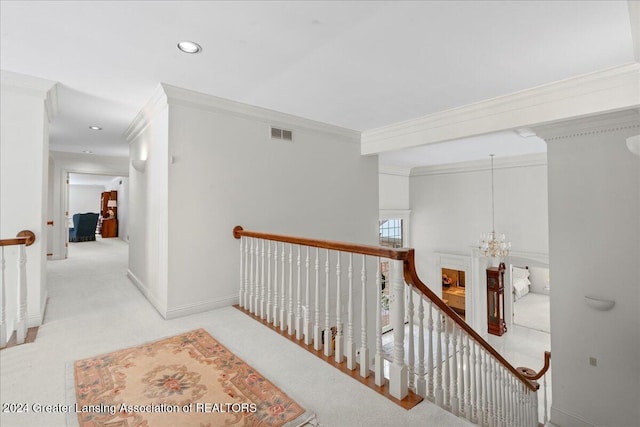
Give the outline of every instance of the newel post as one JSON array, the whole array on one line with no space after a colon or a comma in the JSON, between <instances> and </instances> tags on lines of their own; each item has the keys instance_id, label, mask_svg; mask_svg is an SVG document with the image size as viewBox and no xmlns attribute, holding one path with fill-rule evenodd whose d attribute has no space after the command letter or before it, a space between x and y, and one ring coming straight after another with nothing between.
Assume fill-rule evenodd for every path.
<instances>
[{"instance_id":1,"label":"newel post","mask_svg":"<svg viewBox=\"0 0 640 427\"><path fill-rule=\"evenodd\" d=\"M408 394L408 376L407 367L404 361L404 337L405 303L403 269L403 262L396 260L390 260L390 274L391 278L390 301L390 313L393 330L394 342L393 360L390 367L389 391L392 396L398 399L404 399Z\"/></svg>"}]
</instances>

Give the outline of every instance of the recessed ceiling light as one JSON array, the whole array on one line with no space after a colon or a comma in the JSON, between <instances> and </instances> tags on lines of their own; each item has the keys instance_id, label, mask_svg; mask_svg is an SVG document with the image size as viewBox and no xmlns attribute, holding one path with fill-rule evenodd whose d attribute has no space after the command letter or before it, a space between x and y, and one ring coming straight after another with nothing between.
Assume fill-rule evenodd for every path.
<instances>
[{"instance_id":1,"label":"recessed ceiling light","mask_svg":"<svg viewBox=\"0 0 640 427\"><path fill-rule=\"evenodd\" d=\"M95 131L102 130L102 128L98 126L90 126L88 127L92 130L97 130Z\"/></svg>"},{"instance_id":2,"label":"recessed ceiling light","mask_svg":"<svg viewBox=\"0 0 640 427\"><path fill-rule=\"evenodd\" d=\"M202 51L202 47L198 44L194 42L190 41L182 41L177 44L178 49L185 53L194 54L198 53Z\"/></svg>"},{"instance_id":3,"label":"recessed ceiling light","mask_svg":"<svg viewBox=\"0 0 640 427\"><path fill-rule=\"evenodd\" d=\"M88 154L92 154L94 152L87 150L83 150L82 153Z\"/></svg>"}]
</instances>

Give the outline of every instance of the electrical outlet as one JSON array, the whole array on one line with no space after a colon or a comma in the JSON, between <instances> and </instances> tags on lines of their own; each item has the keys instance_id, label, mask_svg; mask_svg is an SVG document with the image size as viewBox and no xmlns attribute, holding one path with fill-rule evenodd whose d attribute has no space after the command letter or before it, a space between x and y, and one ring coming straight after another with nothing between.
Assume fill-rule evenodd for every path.
<instances>
[{"instance_id":1,"label":"electrical outlet","mask_svg":"<svg viewBox=\"0 0 640 427\"><path fill-rule=\"evenodd\" d=\"M597 365L597 358L593 357L589 357L589 364L592 366L596 367Z\"/></svg>"}]
</instances>

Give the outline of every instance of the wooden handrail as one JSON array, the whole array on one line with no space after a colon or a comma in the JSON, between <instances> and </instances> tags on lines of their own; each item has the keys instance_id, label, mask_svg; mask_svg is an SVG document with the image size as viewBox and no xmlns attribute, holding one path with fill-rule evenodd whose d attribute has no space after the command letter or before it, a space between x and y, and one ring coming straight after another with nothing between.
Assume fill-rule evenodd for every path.
<instances>
[{"instance_id":1,"label":"wooden handrail","mask_svg":"<svg viewBox=\"0 0 640 427\"><path fill-rule=\"evenodd\" d=\"M542 369L538 372L534 374L530 375L525 374L525 378L526 377L531 380L537 380L543 376L548 370L550 366L550 362L551 354L549 351L545 351L544 354L544 365Z\"/></svg>"},{"instance_id":2,"label":"wooden handrail","mask_svg":"<svg viewBox=\"0 0 640 427\"><path fill-rule=\"evenodd\" d=\"M24 244L26 246L30 246L34 243L36 239L35 235L32 231L28 230L22 230L18 232L15 238L5 239L0 239L0 246L4 247L5 246L9 246L20 245Z\"/></svg>"},{"instance_id":3,"label":"wooden handrail","mask_svg":"<svg viewBox=\"0 0 640 427\"><path fill-rule=\"evenodd\" d=\"M376 246L355 244L334 241L313 239L282 235L271 234L244 230L241 226L236 226L233 230L233 236L238 239L243 236L259 238L267 240L275 241L340 251L349 252L398 260L406 260L409 256L411 249L404 248L396 249Z\"/></svg>"},{"instance_id":4,"label":"wooden handrail","mask_svg":"<svg viewBox=\"0 0 640 427\"><path fill-rule=\"evenodd\" d=\"M19 245L26 244L27 240L27 237L15 237L17 238L4 239L0 239L0 247L9 246Z\"/></svg>"},{"instance_id":5,"label":"wooden handrail","mask_svg":"<svg viewBox=\"0 0 640 427\"><path fill-rule=\"evenodd\" d=\"M439 297L432 291L418 278L415 267L415 250L407 248L396 249L374 246L305 238L257 232L244 230L241 226L236 226L233 230L233 235L237 240L244 236L327 249L356 253L403 261L404 278L405 282L413 286L434 303L443 312L451 318L468 334L517 378L531 390L536 391L539 386L520 372L507 361L473 329L463 320Z\"/></svg>"},{"instance_id":6,"label":"wooden handrail","mask_svg":"<svg viewBox=\"0 0 640 427\"><path fill-rule=\"evenodd\" d=\"M439 309L455 321L461 329L462 329L469 335L489 353L531 390L536 391L538 387L528 378L520 372L507 361L487 342L472 328L462 319L458 316L456 312L452 309L440 298L432 291L418 278L415 268L415 253L414 249L410 249L410 254L408 259L404 260L404 278L407 283L413 286L438 306Z\"/></svg>"}]
</instances>

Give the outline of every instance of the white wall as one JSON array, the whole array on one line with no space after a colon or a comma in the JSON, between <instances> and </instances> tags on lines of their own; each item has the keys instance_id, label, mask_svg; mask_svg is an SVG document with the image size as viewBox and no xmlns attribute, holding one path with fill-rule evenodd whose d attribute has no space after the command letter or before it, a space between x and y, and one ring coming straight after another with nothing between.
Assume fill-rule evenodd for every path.
<instances>
[{"instance_id":1,"label":"white wall","mask_svg":"<svg viewBox=\"0 0 640 427\"><path fill-rule=\"evenodd\" d=\"M100 213L101 194L106 190L103 185L69 185L69 216L72 218L75 213Z\"/></svg>"},{"instance_id":2,"label":"white wall","mask_svg":"<svg viewBox=\"0 0 640 427\"><path fill-rule=\"evenodd\" d=\"M409 184L409 171L394 171L381 166L379 176L379 206L380 210L406 210L410 209Z\"/></svg>"},{"instance_id":3,"label":"white wall","mask_svg":"<svg viewBox=\"0 0 640 427\"><path fill-rule=\"evenodd\" d=\"M52 259L56 260L65 259L66 255L65 245L68 235L68 229L65 211L67 204L67 188L66 181L68 173L80 173L110 175L116 175L125 177L129 175L129 162L127 158L51 151L50 155L53 159L54 170L52 176L53 198L53 217L48 218L54 220L53 232ZM98 207L100 198L98 196Z\"/></svg>"},{"instance_id":4,"label":"white wall","mask_svg":"<svg viewBox=\"0 0 640 427\"><path fill-rule=\"evenodd\" d=\"M36 237L35 243L26 249L27 260L28 310L28 326L41 325L47 296L46 278L47 220L48 170L48 111L53 116L55 107L52 102L45 102L55 93L54 82L8 72L2 71L2 91L0 111L0 192L2 196L0 206L0 238L15 237L20 230L32 230ZM15 301L12 284L8 279L7 301ZM7 267L11 266L15 260L7 260Z\"/></svg>"},{"instance_id":5,"label":"white wall","mask_svg":"<svg viewBox=\"0 0 640 427\"><path fill-rule=\"evenodd\" d=\"M637 112L625 112L540 128L536 130L548 143L551 292L551 341L553 376L553 396L551 422L560 425L631 426L640 425L640 294L640 157L630 154L624 140L640 131L640 118ZM584 295L615 301L615 306L609 311L599 311L585 304ZM597 358L597 366L590 366L589 357Z\"/></svg>"},{"instance_id":6,"label":"white wall","mask_svg":"<svg viewBox=\"0 0 640 427\"><path fill-rule=\"evenodd\" d=\"M417 272L423 280L439 289L441 285L440 276L435 267L433 253L442 253L471 255L471 249L476 246L481 233L491 231L491 182L490 161L470 162L444 168L424 168L413 170L410 180L410 189L412 220L411 242L416 251ZM495 232L504 233L516 251L543 253L548 252L548 236L546 168L543 156L536 155L516 158L495 159Z\"/></svg>"},{"instance_id":7,"label":"white wall","mask_svg":"<svg viewBox=\"0 0 640 427\"><path fill-rule=\"evenodd\" d=\"M136 159L145 144L148 150L147 171L130 176L131 210L130 270L140 271L155 263L152 253L154 245L137 239L137 225L145 221L157 221L158 209L151 209L152 203L137 196L145 191L147 199L155 192L162 201L165 194L168 202L166 257L168 278L166 308L163 316L172 317L237 303L239 262L238 253L239 242L232 237L233 226L239 225L252 230L373 244L377 241L378 195L377 156L361 157L357 133L282 114L179 89L165 86L169 93L169 114L145 112L155 108L150 105L144 113L152 117L151 126L132 139L131 156ZM270 123L294 130L294 142L288 142L268 139ZM152 276L136 275L144 288L160 288ZM169 129L168 160L161 129L164 125ZM167 179L157 171L152 171L156 166L169 174ZM149 129L158 126L157 136ZM158 161L164 155L166 162Z\"/></svg>"},{"instance_id":8,"label":"white wall","mask_svg":"<svg viewBox=\"0 0 640 427\"><path fill-rule=\"evenodd\" d=\"M377 157L361 157L357 138L303 128L294 120L278 124L294 131L294 142L269 139L269 123L259 118L171 105L170 118L170 151L177 161L169 169L169 284L169 311L234 301L237 294L238 263L237 242L231 238L231 230L238 224L248 229L293 235L366 243L376 243L378 207ZM184 234L201 233L207 238L186 239Z\"/></svg>"},{"instance_id":9,"label":"white wall","mask_svg":"<svg viewBox=\"0 0 640 427\"><path fill-rule=\"evenodd\" d=\"M130 167L129 184L129 264L128 275L161 315L166 317L167 309L167 271L168 199L168 134L169 124L168 109L165 98L158 111L150 115L151 123L144 122L144 128L136 130L136 135L129 135L131 159L147 159L146 171L142 173ZM202 238L208 238L203 233Z\"/></svg>"}]
</instances>

